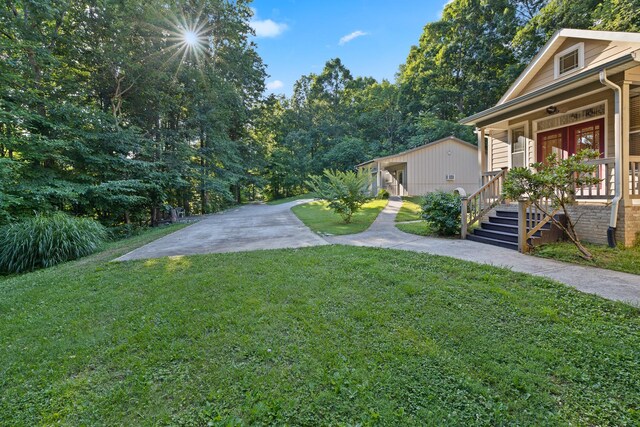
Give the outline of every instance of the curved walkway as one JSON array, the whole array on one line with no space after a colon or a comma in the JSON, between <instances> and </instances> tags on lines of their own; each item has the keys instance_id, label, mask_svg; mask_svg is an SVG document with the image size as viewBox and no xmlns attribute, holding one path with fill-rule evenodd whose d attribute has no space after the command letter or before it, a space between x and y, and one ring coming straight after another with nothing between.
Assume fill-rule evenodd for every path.
<instances>
[{"instance_id":1,"label":"curved walkway","mask_svg":"<svg viewBox=\"0 0 640 427\"><path fill-rule=\"evenodd\" d=\"M401 201L392 199L367 231L353 235L324 237L329 243L336 244L389 248L441 255L474 262L508 268L514 271L545 277L564 283L586 293L596 294L605 298L640 305L640 276L592 267L575 265L521 254L515 251L467 240L423 237L405 233L395 227L395 216L402 205Z\"/></svg>"}]
</instances>

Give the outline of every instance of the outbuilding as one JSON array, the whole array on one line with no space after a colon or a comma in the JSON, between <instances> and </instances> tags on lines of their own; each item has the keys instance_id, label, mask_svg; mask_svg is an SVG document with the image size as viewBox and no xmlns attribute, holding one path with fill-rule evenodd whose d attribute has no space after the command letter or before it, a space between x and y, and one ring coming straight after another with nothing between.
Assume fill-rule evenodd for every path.
<instances>
[{"instance_id":1,"label":"outbuilding","mask_svg":"<svg viewBox=\"0 0 640 427\"><path fill-rule=\"evenodd\" d=\"M394 196L413 196L422 195L439 190L450 191L462 188L468 194L476 190L479 186L480 171L479 167L477 146L452 136L399 153L373 159L358 165L359 170L370 169L372 176L371 193L376 194L379 189L384 189Z\"/></svg>"}]
</instances>

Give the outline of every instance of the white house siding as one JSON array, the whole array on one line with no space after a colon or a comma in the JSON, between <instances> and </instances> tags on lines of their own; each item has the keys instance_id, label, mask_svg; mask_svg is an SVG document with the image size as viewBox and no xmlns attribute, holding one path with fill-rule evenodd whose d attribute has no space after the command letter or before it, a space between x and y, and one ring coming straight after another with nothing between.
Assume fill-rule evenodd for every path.
<instances>
[{"instance_id":1,"label":"white house siding","mask_svg":"<svg viewBox=\"0 0 640 427\"><path fill-rule=\"evenodd\" d=\"M492 130L489 136L490 140L489 146L490 148L489 158L490 162L489 167L490 171L496 171L509 166L509 157L508 134L506 130Z\"/></svg>"},{"instance_id":2,"label":"white house siding","mask_svg":"<svg viewBox=\"0 0 640 427\"><path fill-rule=\"evenodd\" d=\"M475 146L451 137L395 155L372 160L379 168L378 174L381 184L381 188L386 188L390 193L405 196L423 195L437 190L452 191L461 187L469 194L478 188L480 172L478 161L478 151ZM399 185L396 179L399 170L404 172L404 185ZM447 175L453 175L453 180L447 180Z\"/></svg>"},{"instance_id":3,"label":"white house siding","mask_svg":"<svg viewBox=\"0 0 640 427\"><path fill-rule=\"evenodd\" d=\"M421 195L438 190L451 191L461 186L469 194L478 188L479 167L477 149L472 146L452 140L447 140L421 150L416 151L405 156L407 164L407 190L410 195ZM454 175L455 179L450 181L446 180L446 175Z\"/></svg>"}]
</instances>

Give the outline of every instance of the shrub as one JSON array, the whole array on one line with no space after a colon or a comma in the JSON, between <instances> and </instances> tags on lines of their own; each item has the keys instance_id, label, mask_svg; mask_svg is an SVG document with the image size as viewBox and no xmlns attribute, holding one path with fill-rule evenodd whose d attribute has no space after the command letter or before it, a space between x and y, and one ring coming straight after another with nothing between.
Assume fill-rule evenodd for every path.
<instances>
[{"instance_id":1,"label":"shrub","mask_svg":"<svg viewBox=\"0 0 640 427\"><path fill-rule=\"evenodd\" d=\"M5 226L0 230L0 273L18 273L30 271L38 268L49 267L59 263L85 256L94 253L107 236L106 230L102 225L91 219L74 217L60 212L48 215L38 215L18 223Z\"/></svg>"},{"instance_id":2,"label":"shrub","mask_svg":"<svg viewBox=\"0 0 640 427\"><path fill-rule=\"evenodd\" d=\"M350 223L353 214L357 212L368 199L368 197L365 193L370 177L367 173L349 171L345 172L338 171L324 170L324 180L322 176L312 176L306 183L317 196L322 199L327 200L331 209L335 212L340 215L345 223Z\"/></svg>"},{"instance_id":3,"label":"shrub","mask_svg":"<svg viewBox=\"0 0 640 427\"><path fill-rule=\"evenodd\" d=\"M461 197L457 194L438 191L424 195L424 201L422 207L423 212L422 217L431 224L433 230L440 235L454 235L460 232L461 220Z\"/></svg>"},{"instance_id":4,"label":"shrub","mask_svg":"<svg viewBox=\"0 0 640 427\"><path fill-rule=\"evenodd\" d=\"M385 189L379 189L377 194L376 197L378 200L389 199L390 195L388 191Z\"/></svg>"}]
</instances>

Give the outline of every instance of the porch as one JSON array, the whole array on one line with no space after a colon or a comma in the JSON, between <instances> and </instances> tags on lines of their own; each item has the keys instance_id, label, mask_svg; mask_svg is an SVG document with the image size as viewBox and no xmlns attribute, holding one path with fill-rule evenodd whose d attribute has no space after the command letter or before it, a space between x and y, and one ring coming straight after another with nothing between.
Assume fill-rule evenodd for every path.
<instances>
[{"instance_id":1,"label":"porch","mask_svg":"<svg viewBox=\"0 0 640 427\"><path fill-rule=\"evenodd\" d=\"M482 177L482 186L478 191L462 200L462 238L466 238L526 252L531 247L561 239L563 234L553 225L550 217L560 215L547 201L544 211L537 209L531 201L506 201L502 193L504 181L509 169L505 168L495 172L483 172ZM613 245L618 241L627 246L634 244L640 229L640 156L630 156L626 168L622 166L623 174L622 186L626 192L616 198L615 171L615 159L608 158L592 160L586 163L597 165L593 176L600 180L600 184L575 188L575 203L569 207L569 213L576 223L576 230L581 239L592 243ZM611 227L612 222L618 227ZM471 226L476 228L470 232Z\"/></svg>"},{"instance_id":2,"label":"porch","mask_svg":"<svg viewBox=\"0 0 640 427\"><path fill-rule=\"evenodd\" d=\"M600 80L564 93L560 93L526 106L514 104L513 111L468 122L476 125L479 144L478 159L482 172L480 189L468 198L469 222L466 227L482 219L498 204L502 203L501 188L506 171L514 167L527 167L536 162L544 162L547 156L552 153L561 158L566 158L584 149L593 149L600 153L600 158L588 162L597 166L594 175L600 183L575 189L575 204L572 208L585 225L581 234L585 241L611 244L614 240L628 246L634 243L640 228L640 73L640 67L622 72L610 78L615 82L610 87L606 73L601 73Z\"/></svg>"},{"instance_id":3,"label":"porch","mask_svg":"<svg viewBox=\"0 0 640 427\"><path fill-rule=\"evenodd\" d=\"M380 164L380 170L378 174L380 184L380 188L387 190L391 196L408 196L407 187L407 162L381 163Z\"/></svg>"}]
</instances>

